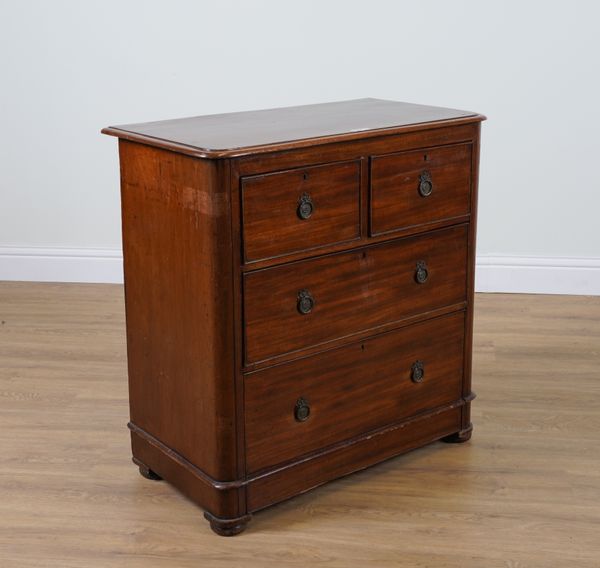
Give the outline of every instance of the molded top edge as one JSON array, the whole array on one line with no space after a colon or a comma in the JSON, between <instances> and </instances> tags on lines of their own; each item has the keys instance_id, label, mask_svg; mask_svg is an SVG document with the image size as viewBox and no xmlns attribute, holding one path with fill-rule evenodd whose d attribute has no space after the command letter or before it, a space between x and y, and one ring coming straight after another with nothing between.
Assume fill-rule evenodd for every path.
<instances>
[{"instance_id":1,"label":"molded top edge","mask_svg":"<svg viewBox=\"0 0 600 568\"><path fill-rule=\"evenodd\" d=\"M473 112L378 99L366 98L347 101L182 118L170 120L106 127L102 133L199 157L210 158L223 158L312 146L319 144L358 139L422 128L426 129L457 122L461 123L483 121L486 117Z\"/></svg>"}]
</instances>

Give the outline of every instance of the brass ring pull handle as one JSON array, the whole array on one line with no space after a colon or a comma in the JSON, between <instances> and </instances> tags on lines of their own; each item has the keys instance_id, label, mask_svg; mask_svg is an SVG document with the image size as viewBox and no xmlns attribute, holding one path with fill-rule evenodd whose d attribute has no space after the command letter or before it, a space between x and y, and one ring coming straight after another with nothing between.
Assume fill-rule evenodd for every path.
<instances>
[{"instance_id":1,"label":"brass ring pull handle","mask_svg":"<svg viewBox=\"0 0 600 568\"><path fill-rule=\"evenodd\" d=\"M310 414L310 407L308 401L303 398L299 398L296 403L294 411L294 416L296 421L301 422L306 421Z\"/></svg>"},{"instance_id":2,"label":"brass ring pull handle","mask_svg":"<svg viewBox=\"0 0 600 568\"><path fill-rule=\"evenodd\" d=\"M419 177L419 186L418 190L421 197L426 197L430 196L433 190L433 184L431 174L428 170L424 170Z\"/></svg>"},{"instance_id":3,"label":"brass ring pull handle","mask_svg":"<svg viewBox=\"0 0 600 568\"><path fill-rule=\"evenodd\" d=\"M411 368L411 380L415 383L419 383L423 381L424 377L424 363L420 360L416 360L413 364Z\"/></svg>"},{"instance_id":4,"label":"brass ring pull handle","mask_svg":"<svg viewBox=\"0 0 600 568\"><path fill-rule=\"evenodd\" d=\"M315 303L314 299L312 295L309 291L304 289L299 291L298 293L297 308L299 313L303 315L307 315L313 310Z\"/></svg>"},{"instance_id":5,"label":"brass ring pull handle","mask_svg":"<svg viewBox=\"0 0 600 568\"><path fill-rule=\"evenodd\" d=\"M312 215L314 211L314 205L309 194L304 192L300 197L298 201L297 214L301 220L305 220L309 219Z\"/></svg>"},{"instance_id":6,"label":"brass ring pull handle","mask_svg":"<svg viewBox=\"0 0 600 568\"><path fill-rule=\"evenodd\" d=\"M416 267L415 275L415 279L418 284L423 284L428 280L429 274L426 263L425 261L418 261Z\"/></svg>"}]
</instances>

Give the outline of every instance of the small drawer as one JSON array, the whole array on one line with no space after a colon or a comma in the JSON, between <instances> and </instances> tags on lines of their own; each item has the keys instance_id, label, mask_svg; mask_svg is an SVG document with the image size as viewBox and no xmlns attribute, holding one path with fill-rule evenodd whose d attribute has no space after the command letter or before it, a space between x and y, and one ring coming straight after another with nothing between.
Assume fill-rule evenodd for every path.
<instances>
[{"instance_id":1,"label":"small drawer","mask_svg":"<svg viewBox=\"0 0 600 568\"><path fill-rule=\"evenodd\" d=\"M245 381L246 457L250 473L303 455L310 452L460 399L463 367L464 315L460 312L417 324L361 342L247 375Z\"/></svg>"},{"instance_id":2,"label":"small drawer","mask_svg":"<svg viewBox=\"0 0 600 568\"><path fill-rule=\"evenodd\" d=\"M430 232L416 237L404 238L344 252L244 274L245 359L247 363L256 362L396 322L408 317L464 302L466 298L467 225L459 225L447 229Z\"/></svg>"},{"instance_id":3,"label":"small drawer","mask_svg":"<svg viewBox=\"0 0 600 568\"><path fill-rule=\"evenodd\" d=\"M372 236L404 229L413 226L437 222L466 215L470 213L471 171L471 144L456 145L371 157L371 193L370 232Z\"/></svg>"},{"instance_id":4,"label":"small drawer","mask_svg":"<svg viewBox=\"0 0 600 568\"><path fill-rule=\"evenodd\" d=\"M244 257L247 262L284 255L290 253L353 240L360 237L359 195L360 179L360 161L353 161L301 168L242 178L243 234Z\"/></svg>"}]
</instances>

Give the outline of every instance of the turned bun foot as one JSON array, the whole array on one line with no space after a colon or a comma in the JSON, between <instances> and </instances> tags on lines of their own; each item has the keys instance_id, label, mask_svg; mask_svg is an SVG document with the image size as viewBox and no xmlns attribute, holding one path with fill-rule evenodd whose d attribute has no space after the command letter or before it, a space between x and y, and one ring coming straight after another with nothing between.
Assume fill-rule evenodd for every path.
<instances>
[{"instance_id":1,"label":"turned bun foot","mask_svg":"<svg viewBox=\"0 0 600 568\"><path fill-rule=\"evenodd\" d=\"M152 470L147 466L134 458L133 460L136 465L138 465L140 474L145 478L150 480L157 481L162 480L162 477Z\"/></svg>"},{"instance_id":2,"label":"turned bun foot","mask_svg":"<svg viewBox=\"0 0 600 568\"><path fill-rule=\"evenodd\" d=\"M462 443L466 442L471 439L473 428L473 424L468 424L470 425L466 428L457 432L447 436L441 439L442 442L449 443Z\"/></svg>"},{"instance_id":3,"label":"turned bun foot","mask_svg":"<svg viewBox=\"0 0 600 568\"><path fill-rule=\"evenodd\" d=\"M221 536L234 536L240 533L244 530L251 519L251 515L247 515L240 517L229 519L223 519L214 516L208 512L204 512L204 517L209 521L211 529L217 534Z\"/></svg>"}]
</instances>

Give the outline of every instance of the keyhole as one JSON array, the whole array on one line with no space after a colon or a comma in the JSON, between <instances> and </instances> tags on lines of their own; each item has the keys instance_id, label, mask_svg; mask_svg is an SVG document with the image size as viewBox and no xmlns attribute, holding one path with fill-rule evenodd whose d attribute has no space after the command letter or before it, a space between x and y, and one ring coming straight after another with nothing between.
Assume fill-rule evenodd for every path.
<instances>
[{"instance_id":1,"label":"keyhole","mask_svg":"<svg viewBox=\"0 0 600 568\"><path fill-rule=\"evenodd\" d=\"M428 161L428 156L426 153L424 156L424 161Z\"/></svg>"},{"instance_id":2,"label":"keyhole","mask_svg":"<svg viewBox=\"0 0 600 568\"><path fill-rule=\"evenodd\" d=\"M303 174L303 178L304 180L308 180L309 175L307 174L309 173L305 172Z\"/></svg>"}]
</instances>

